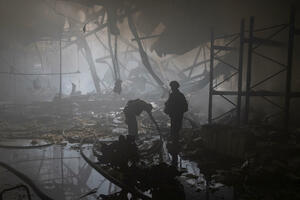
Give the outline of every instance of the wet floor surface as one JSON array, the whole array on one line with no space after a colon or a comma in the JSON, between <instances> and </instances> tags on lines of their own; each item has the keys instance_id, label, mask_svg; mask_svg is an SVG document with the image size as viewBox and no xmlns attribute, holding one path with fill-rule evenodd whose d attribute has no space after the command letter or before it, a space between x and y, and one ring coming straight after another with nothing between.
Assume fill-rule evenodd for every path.
<instances>
[{"instance_id":1,"label":"wet floor surface","mask_svg":"<svg viewBox=\"0 0 300 200\"><path fill-rule=\"evenodd\" d=\"M107 180L87 164L81 157L78 149L74 149L73 145L68 144L64 146L60 145L53 145L45 148L29 149L10 149L0 148L0 152L1 156L0 161L4 162L29 177L39 188L41 190L50 197L54 199L77 199L92 190L96 190L97 192L84 198L85 199L94 199L101 194L109 194L118 191L119 189ZM1 167L0 180L0 186L4 187L13 186L22 183L16 176ZM10 142L10 145L29 145L30 140L18 140L14 142ZM93 156L88 154L91 151L86 151L86 155ZM34 195L34 199L40 199Z\"/></svg>"},{"instance_id":2,"label":"wet floor surface","mask_svg":"<svg viewBox=\"0 0 300 200\"><path fill-rule=\"evenodd\" d=\"M101 194L111 194L121 190L107 180L84 161L79 152L78 144L73 144L67 143L64 145L53 145L43 148L21 149L12 149L0 148L0 152L1 156L0 161L6 163L27 176L38 186L40 190L53 199L78 199L93 190L93 194L84 197L81 199L95 199ZM209 194L205 192L206 188L206 180L195 162L180 159L179 167L186 172L180 177L186 192L186 199L208 199L215 200L219 199L228 200L233 200L233 189L217 183L211 184ZM10 172L1 167L0 180L0 186L6 188L23 183L20 179L15 176ZM16 140L8 139L0 141L0 144L15 146L32 146L32 140L20 139ZM91 160L95 160L92 154L91 145L84 145L84 152ZM48 143L42 140L36 140L33 145L43 145ZM39 199L31 190L33 199Z\"/></svg>"},{"instance_id":3,"label":"wet floor surface","mask_svg":"<svg viewBox=\"0 0 300 200\"><path fill-rule=\"evenodd\" d=\"M79 153L78 144L71 144L67 143L66 145L53 145L44 148L24 149L12 149L0 148L0 152L1 156L0 161L8 164L32 179L35 184L46 194L53 199L78 199L91 191L96 192L81 199L95 199L101 194L110 194L121 190L111 183L87 164L83 159ZM207 199L207 193L205 192L206 182L203 175L195 162L185 160L181 160L180 167L186 171L180 178L184 186L186 193L186 199ZM210 190L209 199L213 200L222 199L229 200L233 199L233 189L217 184L212 184ZM2 188L17 185L23 182L7 170L1 168L0 179L0 184ZM11 145L15 146L19 145L28 146L32 145L32 140L22 140L1 141L7 145ZM84 153L94 160L91 149L91 145L84 146ZM36 145L47 144L43 141L37 141ZM32 191L31 192L33 199L39 199Z\"/></svg>"}]
</instances>

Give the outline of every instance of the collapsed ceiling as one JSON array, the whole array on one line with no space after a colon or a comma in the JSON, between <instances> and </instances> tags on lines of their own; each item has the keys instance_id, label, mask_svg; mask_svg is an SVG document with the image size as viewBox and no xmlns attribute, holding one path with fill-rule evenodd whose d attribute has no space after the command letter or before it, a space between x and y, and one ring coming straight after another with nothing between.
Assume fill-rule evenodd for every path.
<instances>
[{"instance_id":1,"label":"collapsed ceiling","mask_svg":"<svg viewBox=\"0 0 300 200\"><path fill-rule=\"evenodd\" d=\"M180 80L183 84L188 80L199 90L205 88L209 81L209 73L206 66L196 68L210 52L199 48L206 47L210 39L211 28L215 29L216 34L231 34L239 31L241 18L246 18L247 24L250 16L256 16L255 27L261 27L288 22L291 4L295 4L299 8L299 2L295 0L286 1L282 0L209 0L190 0L186 1L172 0L159 0L153 1L137 0L31 0L26 1L12 0L1 0L0 21L1 30L0 35L2 68L1 72L9 77L15 64L17 69L13 72L31 73L35 70L33 66L47 65L35 73L58 73L59 61L59 39L64 41L64 51L70 51L67 58L63 60L65 71L79 71L79 67L88 74L76 79L86 79L85 85L92 85L90 91L96 87L97 93L101 90L99 84L106 88L105 84L101 83L104 74L112 75L113 82L120 78L117 72L113 57L117 51L113 52L114 40L119 40L118 53L122 77L121 81L126 81L124 62L132 61L133 56L128 59L126 51L136 52L138 68L143 65L151 76L148 81L157 86L164 87L170 79ZM231 71L222 66L215 71L218 78L228 75ZM27 53L22 50L17 53L18 48L25 48L35 46L24 60L22 56ZM56 88L57 80L48 78L41 82L52 81ZM39 52L44 44L57 49L45 48L43 52ZM9 89L11 80L6 79L6 84ZM233 60L229 54L226 62ZM80 53L84 61L80 65ZM37 45L43 41L50 42ZM133 19L130 23L128 15ZM65 50L72 46L73 50ZM73 58L77 58L77 64ZM20 60L14 62L15 58Z\"/></svg>"},{"instance_id":2,"label":"collapsed ceiling","mask_svg":"<svg viewBox=\"0 0 300 200\"><path fill-rule=\"evenodd\" d=\"M217 27L216 31L219 33L231 33L238 30L240 19L244 17L248 17L252 15L258 18L261 24L276 24L287 21L290 5L285 0L254 0L250 1L246 0L241 1L235 0L209 0L191 0L187 1L171 0L148 1L110 0L70 0L66 1L36 0L22 1L14 0L1 0L0 22L1 30L1 48L7 47L12 43L19 43L24 45L49 37L56 40L59 38L64 28L66 18L73 20L73 22L81 24L88 20L93 10L96 5L102 6L106 9L108 18L112 33L117 34L120 32L118 24L123 22L126 17L126 10L129 9L135 13L135 21L141 36L158 35L151 46L150 50L154 50L160 56L167 54L183 54L205 42L209 41L210 28ZM289 0L291 5L293 3L298 5L299 1L293 0Z\"/></svg>"}]
</instances>

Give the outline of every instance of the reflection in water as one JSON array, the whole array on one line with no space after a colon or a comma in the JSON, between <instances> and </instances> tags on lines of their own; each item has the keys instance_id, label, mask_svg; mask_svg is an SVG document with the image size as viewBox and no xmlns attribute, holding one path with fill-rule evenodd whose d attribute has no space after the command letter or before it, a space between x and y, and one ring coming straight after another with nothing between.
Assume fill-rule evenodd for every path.
<instances>
[{"instance_id":1,"label":"reflection in water","mask_svg":"<svg viewBox=\"0 0 300 200\"><path fill-rule=\"evenodd\" d=\"M15 168L16 170L20 171L32 179L37 186L46 194L52 198L61 200L66 199L78 199L92 191L96 192L81 199L94 199L101 194L109 195L121 190L111 183L92 168L81 158L77 144L68 144L64 146L60 145L55 145L44 148L28 149L8 149L0 148L0 161L4 162ZM211 183L209 198L205 192L206 182L203 175L197 166L197 163L182 159L180 159L179 166L187 171L180 178L185 189L186 199L206 199L215 200L220 199L229 200L233 200L233 188ZM12 187L22 182L12 174L0 167L0 191L5 188ZM14 145L29 145L32 140L19 140L15 142L9 142L5 141L5 144ZM85 151L83 152L93 160L93 157L91 149L91 145L84 145ZM38 199L36 195L31 199Z\"/></svg>"},{"instance_id":2,"label":"reflection in water","mask_svg":"<svg viewBox=\"0 0 300 200\"><path fill-rule=\"evenodd\" d=\"M79 152L69 144L65 145L67 146L55 145L46 148L34 149L6 149L0 148L0 153L1 155L0 160L10 165L23 173L32 179L36 185L40 187L40 189L53 199L77 199L87 193L96 188L99 188L95 194L86 197L83 199L95 199L95 197L101 194L109 194L118 191L119 189L90 167L81 157ZM0 187L12 181L13 176L9 173L0 173ZM20 182L16 178L14 184L19 184Z\"/></svg>"}]
</instances>

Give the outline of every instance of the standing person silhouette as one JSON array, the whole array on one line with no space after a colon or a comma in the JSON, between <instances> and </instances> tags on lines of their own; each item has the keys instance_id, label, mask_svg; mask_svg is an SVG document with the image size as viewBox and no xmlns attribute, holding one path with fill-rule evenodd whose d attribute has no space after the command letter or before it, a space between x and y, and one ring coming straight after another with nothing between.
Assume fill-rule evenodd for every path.
<instances>
[{"instance_id":1,"label":"standing person silhouette","mask_svg":"<svg viewBox=\"0 0 300 200\"><path fill-rule=\"evenodd\" d=\"M179 145L178 141L179 137L179 132L182 126L183 117L184 113L188 111L188 105L185 97L184 94L179 91L179 87L180 87L179 83L176 81L171 81L169 85L170 85L171 89L171 92L168 99L165 103L165 107L164 112L169 115L169 116L171 120L171 132L170 130L171 136L172 148L172 152L170 152L172 156L172 163L177 166L177 159L179 151Z\"/></svg>"}]
</instances>

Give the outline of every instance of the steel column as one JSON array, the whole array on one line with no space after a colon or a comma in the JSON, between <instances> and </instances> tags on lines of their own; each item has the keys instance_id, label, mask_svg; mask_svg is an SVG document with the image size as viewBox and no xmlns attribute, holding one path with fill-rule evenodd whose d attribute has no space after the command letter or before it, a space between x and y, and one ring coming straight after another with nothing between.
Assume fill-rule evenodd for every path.
<instances>
[{"instance_id":1,"label":"steel column","mask_svg":"<svg viewBox=\"0 0 300 200\"><path fill-rule=\"evenodd\" d=\"M240 125L241 112L241 108L242 92L242 88L243 70L243 61L244 43L244 39L245 25L245 21L243 18L241 22L240 33L240 39L239 56L239 61L238 74L239 72L238 81L238 88L237 105L237 124Z\"/></svg>"},{"instance_id":2,"label":"steel column","mask_svg":"<svg viewBox=\"0 0 300 200\"><path fill-rule=\"evenodd\" d=\"M254 21L254 17L251 17L250 20L249 36L248 51L248 55L247 70L246 87L246 91L245 108L245 122L247 125L248 121L250 108L250 101L251 83L252 63L252 59L253 43L253 37Z\"/></svg>"},{"instance_id":3,"label":"steel column","mask_svg":"<svg viewBox=\"0 0 300 200\"><path fill-rule=\"evenodd\" d=\"M210 75L209 92L209 100L208 117L208 123L211 124L212 122L212 102L213 84L213 80L214 72L213 74L214 62L214 31L212 28L211 33L211 39L210 56Z\"/></svg>"},{"instance_id":4,"label":"steel column","mask_svg":"<svg viewBox=\"0 0 300 200\"><path fill-rule=\"evenodd\" d=\"M59 63L60 68L59 73L59 79L60 77L59 86L59 99L62 99L62 45L61 41L62 43L61 38L59 42L59 46L60 50L59 51L60 55L59 60L60 58Z\"/></svg>"},{"instance_id":5,"label":"steel column","mask_svg":"<svg viewBox=\"0 0 300 200\"><path fill-rule=\"evenodd\" d=\"M288 58L286 72L286 82L285 101L285 128L287 129L289 128L290 110L290 98L291 88L292 70L293 59L294 41L295 23L295 10L296 9L292 8L290 16L289 33L288 52Z\"/></svg>"}]
</instances>

